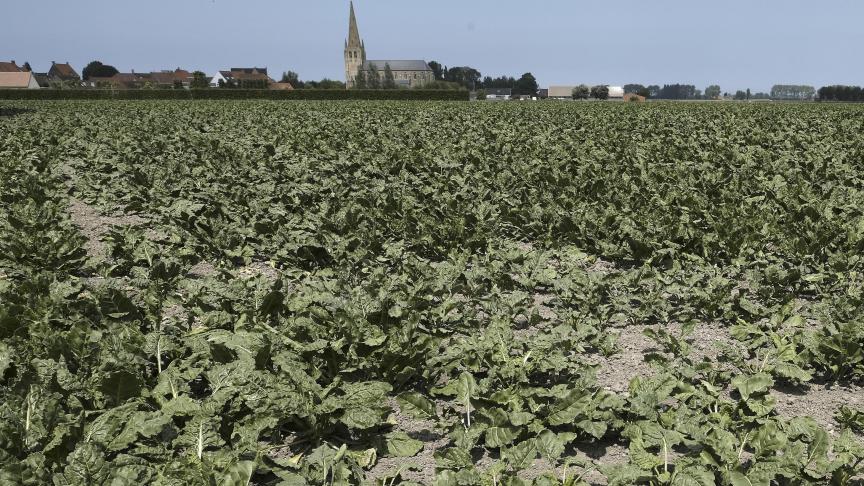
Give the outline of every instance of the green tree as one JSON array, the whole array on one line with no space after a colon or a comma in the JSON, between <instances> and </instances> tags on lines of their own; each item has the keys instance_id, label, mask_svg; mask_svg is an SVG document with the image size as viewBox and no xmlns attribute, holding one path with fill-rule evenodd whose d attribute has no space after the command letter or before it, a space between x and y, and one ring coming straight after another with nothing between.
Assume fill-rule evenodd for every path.
<instances>
[{"instance_id":1,"label":"green tree","mask_svg":"<svg viewBox=\"0 0 864 486\"><path fill-rule=\"evenodd\" d=\"M443 77L444 70L442 65L436 61L430 61L428 64L433 73L435 80L441 81L444 80L444 75Z\"/></svg>"},{"instance_id":2,"label":"green tree","mask_svg":"<svg viewBox=\"0 0 864 486\"><path fill-rule=\"evenodd\" d=\"M83 80L87 80L93 77L111 77L115 75L119 72L114 66L106 65L99 61L92 61L83 69L82 74Z\"/></svg>"},{"instance_id":3,"label":"green tree","mask_svg":"<svg viewBox=\"0 0 864 486\"><path fill-rule=\"evenodd\" d=\"M734 96L734 100L746 100L747 96L746 92L741 90L736 91L736 92Z\"/></svg>"},{"instance_id":4,"label":"green tree","mask_svg":"<svg viewBox=\"0 0 864 486\"><path fill-rule=\"evenodd\" d=\"M580 100L584 100L588 99L591 93L591 89L587 85L581 84L572 89L572 95L573 99Z\"/></svg>"},{"instance_id":5,"label":"green tree","mask_svg":"<svg viewBox=\"0 0 864 486\"><path fill-rule=\"evenodd\" d=\"M370 64L370 67L367 73L367 85L368 89L381 89L381 79L380 74L375 64Z\"/></svg>"},{"instance_id":6,"label":"green tree","mask_svg":"<svg viewBox=\"0 0 864 486\"><path fill-rule=\"evenodd\" d=\"M482 83L481 79L482 75L479 70L476 69L469 66L462 66L460 67L453 67L446 70L444 74L445 81L457 83L466 89L471 90L482 87Z\"/></svg>"},{"instance_id":7,"label":"green tree","mask_svg":"<svg viewBox=\"0 0 864 486\"><path fill-rule=\"evenodd\" d=\"M609 97L609 90L608 86L604 85L598 85L591 88L590 93L592 98L599 100L607 100Z\"/></svg>"},{"instance_id":8,"label":"green tree","mask_svg":"<svg viewBox=\"0 0 864 486\"><path fill-rule=\"evenodd\" d=\"M751 99L751 90L748 88L746 91L746 99L749 100Z\"/></svg>"},{"instance_id":9,"label":"green tree","mask_svg":"<svg viewBox=\"0 0 864 486\"><path fill-rule=\"evenodd\" d=\"M359 70L355 78L354 83L354 89L367 89L368 85L366 72L363 70Z\"/></svg>"},{"instance_id":10,"label":"green tree","mask_svg":"<svg viewBox=\"0 0 864 486\"><path fill-rule=\"evenodd\" d=\"M302 83L306 89L345 89L345 83L340 81L324 78L319 81L306 81Z\"/></svg>"},{"instance_id":11,"label":"green tree","mask_svg":"<svg viewBox=\"0 0 864 486\"><path fill-rule=\"evenodd\" d=\"M705 94L706 98L711 99L718 99L721 95L721 87L718 85L709 85L705 90Z\"/></svg>"},{"instance_id":12,"label":"green tree","mask_svg":"<svg viewBox=\"0 0 864 486\"><path fill-rule=\"evenodd\" d=\"M389 63L386 63L385 66L383 80L383 89L396 89L397 87L393 73Z\"/></svg>"},{"instance_id":13,"label":"green tree","mask_svg":"<svg viewBox=\"0 0 864 486\"><path fill-rule=\"evenodd\" d=\"M210 87L207 77L205 73L200 71L193 71L193 78L190 85L191 89L205 89Z\"/></svg>"},{"instance_id":14,"label":"green tree","mask_svg":"<svg viewBox=\"0 0 864 486\"><path fill-rule=\"evenodd\" d=\"M283 72L280 82L285 83L289 83L296 89L301 89L305 87L304 82L299 79L298 73L292 71Z\"/></svg>"},{"instance_id":15,"label":"green tree","mask_svg":"<svg viewBox=\"0 0 864 486\"><path fill-rule=\"evenodd\" d=\"M648 89L644 85L635 83L627 84L623 87L625 94L630 93L639 94L640 96L644 96L640 93L645 91Z\"/></svg>"},{"instance_id":16,"label":"green tree","mask_svg":"<svg viewBox=\"0 0 864 486\"><path fill-rule=\"evenodd\" d=\"M522 75L516 83L515 87L517 94L522 95L537 96L538 84L535 77L529 72Z\"/></svg>"}]
</instances>

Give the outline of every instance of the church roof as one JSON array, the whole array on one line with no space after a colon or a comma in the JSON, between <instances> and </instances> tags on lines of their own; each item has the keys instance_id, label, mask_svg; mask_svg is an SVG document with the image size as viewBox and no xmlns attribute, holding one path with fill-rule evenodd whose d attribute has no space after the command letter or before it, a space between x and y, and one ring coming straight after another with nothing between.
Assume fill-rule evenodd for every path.
<instances>
[{"instance_id":1,"label":"church roof","mask_svg":"<svg viewBox=\"0 0 864 486\"><path fill-rule=\"evenodd\" d=\"M384 70L387 64L389 64L391 71L431 71L431 69L424 60L368 60L363 65L363 70L369 70L374 65L377 70L382 71Z\"/></svg>"}]
</instances>

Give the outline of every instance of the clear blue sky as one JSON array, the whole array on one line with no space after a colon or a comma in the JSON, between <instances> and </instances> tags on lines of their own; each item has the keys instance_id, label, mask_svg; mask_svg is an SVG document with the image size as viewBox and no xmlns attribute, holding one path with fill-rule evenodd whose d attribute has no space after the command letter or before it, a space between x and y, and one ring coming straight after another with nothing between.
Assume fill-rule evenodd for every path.
<instances>
[{"instance_id":1,"label":"clear blue sky","mask_svg":"<svg viewBox=\"0 0 864 486\"><path fill-rule=\"evenodd\" d=\"M437 60L446 65L470 65L490 75L534 73L541 85L585 83L623 84L633 82L656 84L678 82L694 84L701 89L716 82L726 91L748 88L761 92L776 83L824 85L831 83L864 85L864 67L859 54L864 41L864 2L857 0L737 0L708 2L700 0L630 1L547 0L527 3L493 0L356 0L360 30L370 58ZM98 59L124 70L144 71L181 67L213 73L216 69L237 66L268 66L274 74L292 68L304 79L343 78L343 43L347 34L348 0L22 0L4 1L0 11L5 20L0 31L0 58L30 62L37 71L47 70L51 60L70 61L79 71L89 60Z\"/></svg>"}]
</instances>

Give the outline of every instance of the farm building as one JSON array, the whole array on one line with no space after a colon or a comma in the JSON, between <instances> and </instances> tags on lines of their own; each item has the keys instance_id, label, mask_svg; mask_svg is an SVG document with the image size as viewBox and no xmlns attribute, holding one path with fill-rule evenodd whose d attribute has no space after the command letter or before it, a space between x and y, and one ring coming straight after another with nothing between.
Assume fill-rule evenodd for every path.
<instances>
[{"instance_id":1,"label":"farm building","mask_svg":"<svg viewBox=\"0 0 864 486\"><path fill-rule=\"evenodd\" d=\"M645 102L646 100L647 99L643 96L639 95L635 93L626 93L623 97L623 101L630 102Z\"/></svg>"},{"instance_id":2,"label":"farm building","mask_svg":"<svg viewBox=\"0 0 864 486\"><path fill-rule=\"evenodd\" d=\"M623 87L617 86L609 86L609 95L608 99L612 100L616 99L623 100L625 93Z\"/></svg>"},{"instance_id":3,"label":"farm building","mask_svg":"<svg viewBox=\"0 0 864 486\"><path fill-rule=\"evenodd\" d=\"M572 92L575 86L550 86L548 90L548 97L552 99L572 99Z\"/></svg>"},{"instance_id":4,"label":"farm building","mask_svg":"<svg viewBox=\"0 0 864 486\"><path fill-rule=\"evenodd\" d=\"M32 72L0 72L0 89L39 89L40 86Z\"/></svg>"},{"instance_id":5,"label":"farm building","mask_svg":"<svg viewBox=\"0 0 864 486\"><path fill-rule=\"evenodd\" d=\"M512 96L512 88L491 88L486 90L486 100L510 100Z\"/></svg>"}]
</instances>

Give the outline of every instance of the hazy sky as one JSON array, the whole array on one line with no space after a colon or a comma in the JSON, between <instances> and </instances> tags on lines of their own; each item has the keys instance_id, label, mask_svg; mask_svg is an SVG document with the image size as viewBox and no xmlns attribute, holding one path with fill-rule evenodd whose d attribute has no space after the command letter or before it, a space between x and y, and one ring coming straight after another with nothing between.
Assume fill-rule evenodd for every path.
<instances>
[{"instance_id":1,"label":"hazy sky","mask_svg":"<svg viewBox=\"0 0 864 486\"><path fill-rule=\"evenodd\" d=\"M531 3L496 0L359 0L355 2L360 30L371 59L427 59L450 65L469 65L488 75L534 73L542 87L552 84L691 83L701 89L716 82L727 92L750 87L755 92L769 89L772 84L864 84L864 68L859 51L864 42L864 2L857 0L747 0L713 1L691 0L635 1L539 0ZM47 71L51 61L70 61L78 70L95 58L125 70L147 71L180 67L208 72L227 67L268 66L276 78L285 69L297 70L303 79L333 78L343 80L343 43L347 34L348 0L6 0L0 8L4 20L0 35L0 59L28 60L36 71Z\"/></svg>"}]
</instances>

